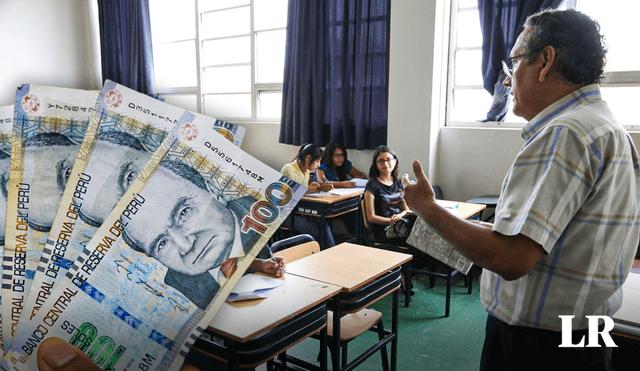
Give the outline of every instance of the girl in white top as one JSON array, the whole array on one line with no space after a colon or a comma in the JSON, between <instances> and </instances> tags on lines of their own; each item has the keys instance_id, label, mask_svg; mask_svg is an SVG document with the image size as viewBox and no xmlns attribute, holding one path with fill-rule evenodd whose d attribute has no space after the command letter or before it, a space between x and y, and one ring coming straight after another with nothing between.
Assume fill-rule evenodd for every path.
<instances>
[{"instance_id":1,"label":"girl in white top","mask_svg":"<svg viewBox=\"0 0 640 371\"><path fill-rule=\"evenodd\" d=\"M306 193L315 193L319 191L328 191L334 187L330 184L320 184L314 181L310 183L310 173L318 168L323 154L321 148L314 144L305 144L300 149L295 159L290 163L283 166L281 173L296 182L309 188ZM286 227L291 228L291 217L294 216L294 226L296 231L309 234L319 241L320 232L324 234L325 245L320 247L324 249L335 245L333 237L330 229L327 225L324 230L320 231L318 225L302 217L292 213L282 224Z\"/></svg>"},{"instance_id":2,"label":"girl in white top","mask_svg":"<svg viewBox=\"0 0 640 371\"><path fill-rule=\"evenodd\" d=\"M315 193L321 191L327 191L333 188L333 187L330 183L320 184L314 181L310 181L310 173L316 170L320 165L323 153L319 145L312 144L305 144L300 148L297 156L291 163L285 164L281 170L281 173L298 183L309 188L306 193Z\"/></svg>"}]
</instances>

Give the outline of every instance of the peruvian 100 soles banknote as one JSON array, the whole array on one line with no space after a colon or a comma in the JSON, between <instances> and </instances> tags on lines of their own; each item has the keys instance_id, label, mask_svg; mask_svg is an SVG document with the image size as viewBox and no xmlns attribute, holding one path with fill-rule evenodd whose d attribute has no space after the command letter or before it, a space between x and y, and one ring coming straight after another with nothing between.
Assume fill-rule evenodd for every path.
<instances>
[{"instance_id":1,"label":"peruvian 100 soles banknote","mask_svg":"<svg viewBox=\"0 0 640 371\"><path fill-rule=\"evenodd\" d=\"M84 136L99 91L92 91L26 84L17 89L14 107L13 133L9 183L7 189L7 212L2 277L2 318L3 340L6 347L10 342L16 327L37 266L69 175Z\"/></svg>"},{"instance_id":2,"label":"peruvian 100 soles banknote","mask_svg":"<svg viewBox=\"0 0 640 371\"><path fill-rule=\"evenodd\" d=\"M242 274L307 189L243 152L188 111L179 119L177 130L166 139L145 166L33 319L18 330L10 350L6 353L3 365L4 370L35 370L37 350L42 340L53 336L62 338L86 352L97 365L108 370L164 370L177 368L201 332L211 321Z\"/></svg>"},{"instance_id":3,"label":"peruvian 100 soles banknote","mask_svg":"<svg viewBox=\"0 0 640 371\"><path fill-rule=\"evenodd\" d=\"M0 262L4 254L7 200L7 191L10 173L9 173L11 150L11 141L13 126L14 105L0 106L0 192L3 194L0 202ZM0 349L4 354L4 343L2 340L2 329L0 325ZM1 322L1 312L0 314L0 324ZM1 304L1 296L0 301Z\"/></svg>"},{"instance_id":4,"label":"peruvian 100 soles banknote","mask_svg":"<svg viewBox=\"0 0 640 371\"><path fill-rule=\"evenodd\" d=\"M111 81L107 80L96 102L94 114L72 170L49 235L28 296L18 326L33 319L61 277L65 274L132 182L185 110L162 102ZM245 128L206 116L194 114L200 118L201 125L211 127L236 145L240 145L245 132ZM184 135L195 135L186 128Z\"/></svg>"}]
</instances>

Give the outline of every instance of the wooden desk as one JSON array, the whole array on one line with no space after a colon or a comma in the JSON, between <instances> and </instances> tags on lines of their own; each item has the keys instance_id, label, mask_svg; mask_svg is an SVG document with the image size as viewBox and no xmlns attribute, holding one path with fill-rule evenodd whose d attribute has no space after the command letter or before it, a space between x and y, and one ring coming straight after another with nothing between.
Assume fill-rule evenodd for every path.
<instances>
[{"instance_id":1,"label":"wooden desk","mask_svg":"<svg viewBox=\"0 0 640 371\"><path fill-rule=\"evenodd\" d=\"M333 327L334 331L331 345L335 355L332 371L341 369L339 364L340 356L340 318L343 314L359 310L393 292L392 309L392 329L388 332L386 337L371 348L361 356L353 360L343 370L351 370L390 341L391 343L391 370L396 370L397 356L398 305L397 301L398 289L400 285L400 266L411 259L411 255L379 249L348 243L343 243L293 262L287 265L287 274L293 274L342 287L341 293L329 302L334 313L333 318Z\"/></svg>"},{"instance_id":2,"label":"wooden desk","mask_svg":"<svg viewBox=\"0 0 640 371\"><path fill-rule=\"evenodd\" d=\"M329 194L317 197L311 196L303 196L296 206L295 210L296 214L310 216L319 218L319 230L321 231L319 240L320 246L327 246L323 232L327 225L327 218L333 218L351 212L356 212L355 218L360 218L358 201L360 196L364 193L364 189L358 189L358 191L344 195L337 195ZM295 224L292 222L292 229L295 229Z\"/></svg>"},{"instance_id":3,"label":"wooden desk","mask_svg":"<svg viewBox=\"0 0 640 371\"><path fill-rule=\"evenodd\" d=\"M470 203L454 201L442 200L437 200L438 204L446 209L458 217L462 219L468 219L477 214L481 213L487 206L483 204Z\"/></svg>"},{"instance_id":4,"label":"wooden desk","mask_svg":"<svg viewBox=\"0 0 640 371\"><path fill-rule=\"evenodd\" d=\"M276 356L305 338L322 329L326 342L326 301L340 292L341 287L316 281L286 273L282 285L276 288L267 298L230 303L225 303L201 337L193 346L194 350L227 362L227 370L233 370L240 368L252 368ZM324 351L321 355L321 370L327 370L326 347L322 347Z\"/></svg>"}]
</instances>

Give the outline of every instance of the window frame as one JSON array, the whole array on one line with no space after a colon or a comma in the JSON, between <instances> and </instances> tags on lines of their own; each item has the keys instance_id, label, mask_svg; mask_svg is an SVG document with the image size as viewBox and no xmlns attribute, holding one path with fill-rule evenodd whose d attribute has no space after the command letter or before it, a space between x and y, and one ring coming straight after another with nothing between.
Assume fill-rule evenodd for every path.
<instances>
[{"instance_id":1,"label":"window frame","mask_svg":"<svg viewBox=\"0 0 640 371\"><path fill-rule=\"evenodd\" d=\"M444 126L455 127L521 128L526 122L524 119L513 116L511 109L504 122L456 121L452 120L453 112L455 112L454 98L455 90L462 88L466 90L484 90L483 85L455 85L456 59L456 54L458 51L481 50L482 46L464 47L456 47L457 29L457 20L458 12L463 11L478 11L477 6L459 7L459 0L453 0L451 6L448 41L449 53L445 56L448 67L446 93L447 91L445 122ZM601 83L601 88L620 87L640 87L640 70L628 71L604 71L605 80ZM630 131L640 131L640 125L627 124L623 126ZM576 7L576 0L568 0L566 7ZM626 120L620 119L624 122L630 122ZM481 116L486 112L481 112ZM478 117L479 120L484 117Z\"/></svg>"},{"instance_id":2,"label":"window frame","mask_svg":"<svg viewBox=\"0 0 640 371\"><path fill-rule=\"evenodd\" d=\"M248 4L235 5L209 10L201 10L200 0L194 0L195 31L195 38L158 43L153 45L164 45L177 42L194 41L196 46L195 62L196 66L196 86L173 87L161 89L156 89L156 94L161 97L173 95L184 95L195 96L197 109L199 113L207 114L206 97L218 95L251 94L251 117L245 116L215 116L221 120L241 123L245 122L280 123L280 117L258 117L260 94L264 92L271 93L282 93L283 83L257 83L258 63L256 53L256 39L260 33L281 30L286 31L286 26L259 30L255 31L255 7L254 0L248 0ZM249 8L249 33L229 36L204 38L203 33L203 15L236 9ZM206 89L204 78L205 70L217 68L234 67L239 66L250 66L250 90L241 92L209 92L205 93ZM241 37L248 37L250 41L250 62L244 62L221 64L205 64L204 57L204 43L211 41L232 39Z\"/></svg>"}]
</instances>

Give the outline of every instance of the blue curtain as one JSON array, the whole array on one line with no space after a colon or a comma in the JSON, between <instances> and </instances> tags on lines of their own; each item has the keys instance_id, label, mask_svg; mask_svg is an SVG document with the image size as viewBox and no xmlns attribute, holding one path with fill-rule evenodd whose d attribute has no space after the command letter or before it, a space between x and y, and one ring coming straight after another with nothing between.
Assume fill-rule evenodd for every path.
<instances>
[{"instance_id":1,"label":"blue curtain","mask_svg":"<svg viewBox=\"0 0 640 371\"><path fill-rule=\"evenodd\" d=\"M389 22L389 0L327 0L323 1L289 0L287 38L283 91L282 115L279 142L297 145L305 143L324 145L333 140L343 142L348 149L371 149L386 143L387 133Z\"/></svg>"},{"instance_id":2,"label":"blue curtain","mask_svg":"<svg viewBox=\"0 0 640 371\"><path fill-rule=\"evenodd\" d=\"M102 76L103 80L109 79L142 93L154 96L154 77L152 47L149 10L149 0L98 0L100 37L101 45Z\"/></svg>"},{"instance_id":3,"label":"blue curtain","mask_svg":"<svg viewBox=\"0 0 640 371\"><path fill-rule=\"evenodd\" d=\"M478 5L483 39L482 52L482 71L484 88L492 95L492 104L485 119L480 121L503 121L509 108L510 98L510 89L501 85L506 77L502 71L501 61L507 58L518 36L527 17L543 9L550 8L557 8L563 0L478 0Z\"/></svg>"}]
</instances>

